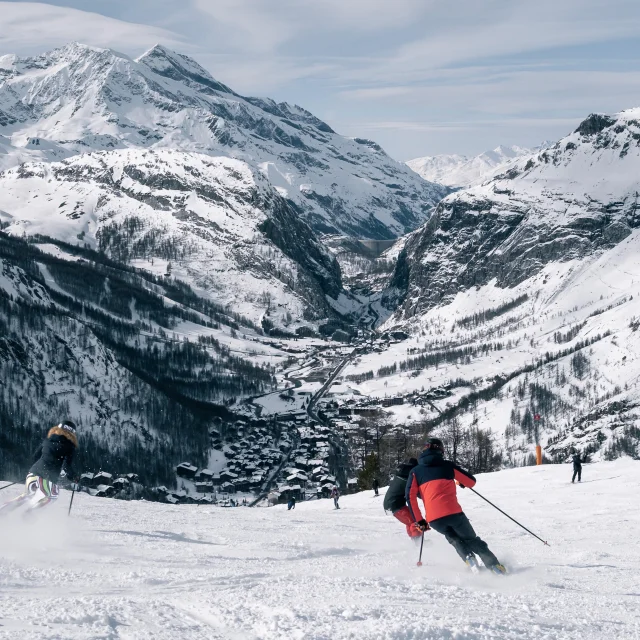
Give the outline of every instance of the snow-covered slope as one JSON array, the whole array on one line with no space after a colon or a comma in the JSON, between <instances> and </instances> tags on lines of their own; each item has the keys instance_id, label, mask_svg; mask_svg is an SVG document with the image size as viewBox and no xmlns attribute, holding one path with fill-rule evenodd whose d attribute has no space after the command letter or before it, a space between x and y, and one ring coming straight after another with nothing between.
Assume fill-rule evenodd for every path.
<instances>
[{"instance_id":1,"label":"snow-covered slope","mask_svg":"<svg viewBox=\"0 0 640 640\"><path fill-rule=\"evenodd\" d=\"M210 448L208 431L216 417L230 419L223 403L272 389L272 369L263 367L287 356L258 343L259 329L239 315L202 299L183 283L121 266L90 250L40 240L38 247L0 232L0 426L0 467L6 475L22 476L46 428L67 416L78 423L83 440L76 463L76 471L136 472L147 483L173 483L173 467L187 458L204 465Z\"/></svg>"},{"instance_id":2,"label":"snow-covered slope","mask_svg":"<svg viewBox=\"0 0 640 640\"><path fill-rule=\"evenodd\" d=\"M407 165L426 180L446 185L451 187L464 188L474 184L479 183L491 176L495 171L500 169L517 158L530 154L532 150L515 146L501 146L473 157L455 154L447 154L422 157L407 161Z\"/></svg>"},{"instance_id":3,"label":"snow-covered slope","mask_svg":"<svg viewBox=\"0 0 640 640\"><path fill-rule=\"evenodd\" d=\"M262 173L280 193L290 199L316 230L372 238L390 238L411 231L427 219L431 209L448 190L420 179L403 164L392 160L376 143L362 139L348 139L333 132L330 127L300 107L265 99L241 97L216 80L193 60L157 45L135 61L111 50L98 49L74 43L34 58L0 57L0 135L11 141L10 151L0 142L0 160L4 166L23 160L27 150L35 149L49 159L58 159L65 154L132 147L161 148L238 158Z\"/></svg>"},{"instance_id":4,"label":"snow-covered slope","mask_svg":"<svg viewBox=\"0 0 640 640\"><path fill-rule=\"evenodd\" d=\"M95 248L120 261L134 264L163 276L171 262L172 275L195 286L205 296L244 315L267 328L273 325L292 331L303 322L322 319L331 313L324 295L339 298L341 290L340 269L330 254L321 246L307 225L259 172L255 173L244 161L162 149L125 149L78 155L60 162L25 164L0 174L0 220L12 235L44 235Z\"/></svg>"},{"instance_id":5,"label":"snow-covered slope","mask_svg":"<svg viewBox=\"0 0 640 640\"><path fill-rule=\"evenodd\" d=\"M634 640L640 628L637 579L640 568L640 547L632 542L640 525L635 492L640 480L640 463L627 460L585 466L582 485L570 485L571 465L554 465L481 475L476 489L551 544L547 548L469 491L459 491L459 499L477 532L513 573L506 578L470 574L444 537L432 531L426 534L422 568L416 568L418 549L408 539L402 525L382 511L382 500L367 492L342 498L339 512L328 499L299 504L289 513L284 506L262 509L175 506L94 498L76 493L71 518L66 515L69 493L30 523L14 517L0 531L0 639L11 640L114 638L169 640L233 639L270 640L388 640L392 639L555 640ZM16 487L2 492L2 500L17 495Z\"/></svg>"},{"instance_id":6,"label":"snow-covered slope","mask_svg":"<svg viewBox=\"0 0 640 640\"><path fill-rule=\"evenodd\" d=\"M362 394L377 397L433 390L442 416L428 406L409 406L396 410L398 422L429 420L429 425L448 435L460 428L471 434L480 429L491 434L506 463L526 463L539 441L549 458L565 460L573 447L596 458L614 457L622 452L640 457L640 432L637 428L640 403L638 389L640 342L640 273L638 195L640 183L640 109L634 109L611 116L593 115L553 147L514 162L505 173L484 184L451 195L441 202L429 223L409 236L400 254L386 301L399 306L384 328L400 327L412 333L411 338L386 349L383 354L369 353L344 371Z\"/></svg>"},{"instance_id":7,"label":"snow-covered slope","mask_svg":"<svg viewBox=\"0 0 640 640\"><path fill-rule=\"evenodd\" d=\"M611 116L594 114L585 120L577 130L548 149L517 160L503 173L484 184L450 195L441 202L431 220L406 243L406 261L400 260L396 284L406 287L406 299L401 311L402 317L409 317L434 304L451 299L458 291L484 284L495 278L499 287L513 286L537 274L547 263L585 258L614 246L627 237L638 224L638 194L640 163L640 109L633 109Z\"/></svg>"}]
</instances>

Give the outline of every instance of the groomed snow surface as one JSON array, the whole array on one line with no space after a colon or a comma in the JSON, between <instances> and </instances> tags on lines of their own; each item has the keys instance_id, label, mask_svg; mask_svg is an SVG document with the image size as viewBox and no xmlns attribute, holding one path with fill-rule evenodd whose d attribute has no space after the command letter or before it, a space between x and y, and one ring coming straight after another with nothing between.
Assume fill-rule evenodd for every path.
<instances>
[{"instance_id":1,"label":"groomed snow surface","mask_svg":"<svg viewBox=\"0 0 640 640\"><path fill-rule=\"evenodd\" d=\"M624 459L584 466L583 484L570 484L571 465L513 469L480 477L477 489L550 542L546 548L468 490L459 491L461 502L477 531L512 572L508 578L470 574L443 537L432 531L426 535L423 568L416 567L418 549L407 538L403 527L382 510L382 500L368 492L341 498L342 510L335 511L330 500L312 501L287 513L286 507L229 509L205 506L173 506L76 496L71 517L66 515L70 494L64 491L58 503L28 522L15 515L0 521L0 639L217 639L383 639L388 640L465 639L640 639L640 549L637 539L640 523L636 490L640 483L640 463ZM1 493L3 501L19 493L13 487Z\"/></svg>"}]
</instances>

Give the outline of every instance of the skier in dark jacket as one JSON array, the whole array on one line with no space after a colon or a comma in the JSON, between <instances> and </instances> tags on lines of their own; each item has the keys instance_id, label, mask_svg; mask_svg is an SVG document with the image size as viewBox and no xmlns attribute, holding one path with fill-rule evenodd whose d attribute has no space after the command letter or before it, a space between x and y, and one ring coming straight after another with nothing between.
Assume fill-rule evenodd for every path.
<instances>
[{"instance_id":1,"label":"skier in dark jacket","mask_svg":"<svg viewBox=\"0 0 640 640\"><path fill-rule=\"evenodd\" d=\"M574 483L577 475L578 482L581 482L582 468L582 463L580 453L574 454L572 459L573 465L573 470L572 483Z\"/></svg>"},{"instance_id":2,"label":"skier in dark jacket","mask_svg":"<svg viewBox=\"0 0 640 640\"><path fill-rule=\"evenodd\" d=\"M407 480L411 471L418 463L417 459L412 458L399 465L390 483L384 498L383 506L386 511L391 511L394 517L406 526L407 534L412 538L416 538L422 536L422 531L418 528L406 502L405 495Z\"/></svg>"},{"instance_id":3,"label":"skier in dark jacket","mask_svg":"<svg viewBox=\"0 0 640 640\"><path fill-rule=\"evenodd\" d=\"M379 495L379 490L380 484L378 479L376 478L373 480L372 487L374 491L374 495L377 496Z\"/></svg>"},{"instance_id":4,"label":"skier in dark jacket","mask_svg":"<svg viewBox=\"0 0 640 640\"><path fill-rule=\"evenodd\" d=\"M429 438L419 459L419 464L410 473L406 486L406 497L412 517L417 521L417 526L424 531L431 528L444 535L467 565L477 571L478 565L475 554L479 555L486 567L497 574L506 574L506 569L489 549L486 543L478 537L457 500L456 491L456 480L459 486L472 488L477 482L472 475L448 460L444 460L444 447L442 441L436 438ZM418 495L422 498L426 515L423 519L418 504Z\"/></svg>"},{"instance_id":5,"label":"skier in dark jacket","mask_svg":"<svg viewBox=\"0 0 640 640\"><path fill-rule=\"evenodd\" d=\"M59 494L58 482L61 475L71 477L73 473L72 468L73 459L78 443L75 423L67 420L50 429L46 437L34 455L34 462L26 478L24 493L17 498L3 505L0 509L10 511L29 501L29 511L44 507L57 498Z\"/></svg>"},{"instance_id":6,"label":"skier in dark jacket","mask_svg":"<svg viewBox=\"0 0 640 640\"><path fill-rule=\"evenodd\" d=\"M292 496L289 500L288 503L288 510L290 510L295 509L296 503L295 497Z\"/></svg>"}]
</instances>

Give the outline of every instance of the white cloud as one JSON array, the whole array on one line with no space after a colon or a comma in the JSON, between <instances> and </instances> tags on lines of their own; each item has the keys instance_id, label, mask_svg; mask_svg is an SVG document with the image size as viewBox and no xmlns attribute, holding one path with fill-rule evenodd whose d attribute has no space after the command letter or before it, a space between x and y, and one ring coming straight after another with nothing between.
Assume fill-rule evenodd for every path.
<instances>
[{"instance_id":1,"label":"white cloud","mask_svg":"<svg viewBox=\"0 0 640 640\"><path fill-rule=\"evenodd\" d=\"M28 2L8 2L0 1L0 53L42 52L50 48L62 45L72 41L78 41L95 46L113 48L129 53L140 52L158 42L162 42L180 47L182 40L172 32L161 28L128 22L85 11L42 3Z\"/></svg>"},{"instance_id":2,"label":"white cloud","mask_svg":"<svg viewBox=\"0 0 640 640\"><path fill-rule=\"evenodd\" d=\"M480 126L494 126L498 124L504 127L510 126L523 127L566 127L568 131L579 122L580 118L537 117L512 117L507 119L480 120L476 119L464 121L386 121L364 122L358 124L365 130L373 131L392 130L407 132L432 132L455 131L470 131Z\"/></svg>"},{"instance_id":3,"label":"white cloud","mask_svg":"<svg viewBox=\"0 0 640 640\"><path fill-rule=\"evenodd\" d=\"M378 82L408 82L422 79L430 71L459 65L474 64L478 60L549 51L554 49L603 42L625 38L635 38L640 30L640 11L637 0L615 0L604 10L600 0L538 0L534 3L510 0L494 0L490 2L471 0L462 0L452 3L447 0L438 0L431 5L432 19L426 23L423 35L401 46L372 66L367 78L370 84ZM358 70L351 74L351 78L361 77Z\"/></svg>"},{"instance_id":4,"label":"white cloud","mask_svg":"<svg viewBox=\"0 0 640 640\"><path fill-rule=\"evenodd\" d=\"M347 101L365 102L375 100L379 103L390 103L396 106L445 105L453 112L466 108L476 113L490 114L497 118L506 115L518 115L524 112L565 111L590 111L589 103L593 104L592 110L599 108L595 103L594 94L599 93L598 103L608 99L608 109L616 110L636 104L640 99L640 71L587 71L572 69L555 70L545 65L531 68L479 67L473 70L453 70L450 74L444 73L433 74L424 85L410 85L349 90L339 93Z\"/></svg>"},{"instance_id":5,"label":"white cloud","mask_svg":"<svg viewBox=\"0 0 640 640\"><path fill-rule=\"evenodd\" d=\"M237 92L247 95L268 95L272 92L300 80L322 76L332 76L335 72L335 65L311 60L304 61L283 57L264 57L257 59L251 56L240 56L229 54L211 54L203 53L194 55L199 63L212 72L215 77L229 85ZM283 99L293 102L298 102L304 106L304 96L289 95Z\"/></svg>"},{"instance_id":6,"label":"white cloud","mask_svg":"<svg viewBox=\"0 0 640 640\"><path fill-rule=\"evenodd\" d=\"M196 9L231 29L227 34L229 42L242 35L249 37L248 41L236 40L237 45L264 51L276 51L278 47L291 39L321 31L330 33L347 31L366 32L402 27L427 13L429 6L438 0L341 0L192 0Z\"/></svg>"}]
</instances>

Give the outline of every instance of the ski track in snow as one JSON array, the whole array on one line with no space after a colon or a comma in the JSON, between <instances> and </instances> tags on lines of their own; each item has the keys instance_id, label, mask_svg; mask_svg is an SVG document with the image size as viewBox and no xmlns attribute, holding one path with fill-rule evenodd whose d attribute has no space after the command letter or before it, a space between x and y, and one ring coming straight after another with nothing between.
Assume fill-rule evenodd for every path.
<instances>
[{"instance_id":1,"label":"ski track in snow","mask_svg":"<svg viewBox=\"0 0 640 640\"><path fill-rule=\"evenodd\" d=\"M334 640L362 638L393 640L572 639L640 639L640 552L636 543L640 515L635 507L640 464L626 459L584 467L583 484L570 485L571 465L515 469L479 477L478 490L552 544L548 549L468 491L459 491L461 501L477 531L513 572L508 578L469 573L444 538L432 531L426 535L423 568L416 567L418 549L407 539L402 526L382 511L382 501L368 492L341 498L342 510L334 511L330 499L299 504L291 513L284 507L227 509L205 506L174 506L76 496L71 519L66 516L69 494L63 491L60 502L27 523L18 515L3 519L0 529L0 640L155 639L297 639ZM2 492L3 501L18 493L15 487Z\"/></svg>"}]
</instances>

